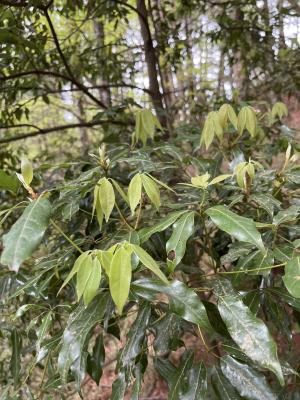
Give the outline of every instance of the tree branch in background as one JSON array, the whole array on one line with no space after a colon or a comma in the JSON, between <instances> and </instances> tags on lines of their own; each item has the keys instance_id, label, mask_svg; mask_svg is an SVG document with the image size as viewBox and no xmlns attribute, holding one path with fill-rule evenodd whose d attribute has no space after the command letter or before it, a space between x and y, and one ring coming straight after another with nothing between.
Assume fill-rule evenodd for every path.
<instances>
[{"instance_id":1,"label":"tree branch in background","mask_svg":"<svg viewBox=\"0 0 300 400\"><path fill-rule=\"evenodd\" d=\"M108 123L116 125L127 126L133 125L133 122L127 122L115 120L103 120L99 121L91 121L62 125L43 129L29 124L22 124L4 127L3 125L0 129L13 129L22 126L31 126L36 128L36 130L32 132L24 133L14 136L6 138L0 138L0 144L4 143L8 143L40 135L44 135L50 133L52 133L69 129L72 129L84 127L91 127L103 125Z\"/></svg>"}]
</instances>

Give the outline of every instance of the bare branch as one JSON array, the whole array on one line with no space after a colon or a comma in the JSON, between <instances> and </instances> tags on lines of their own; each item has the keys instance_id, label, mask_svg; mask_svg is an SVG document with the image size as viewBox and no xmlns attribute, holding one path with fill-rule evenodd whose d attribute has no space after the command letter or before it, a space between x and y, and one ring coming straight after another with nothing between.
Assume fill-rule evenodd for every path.
<instances>
[{"instance_id":1,"label":"bare branch","mask_svg":"<svg viewBox=\"0 0 300 400\"><path fill-rule=\"evenodd\" d=\"M36 127L38 130L26 133L22 133L18 135L6 138L0 138L0 144L4 143L8 143L40 135L44 135L50 133L61 131L69 129L73 129L83 127L92 127L102 125L108 123L116 125L127 126L134 124L130 122L119 121L115 120L101 120L97 121L89 121L85 122L62 125L54 127L46 128L40 128ZM17 126L5 126L7 127L2 126L0 129L12 129Z\"/></svg>"}]
</instances>

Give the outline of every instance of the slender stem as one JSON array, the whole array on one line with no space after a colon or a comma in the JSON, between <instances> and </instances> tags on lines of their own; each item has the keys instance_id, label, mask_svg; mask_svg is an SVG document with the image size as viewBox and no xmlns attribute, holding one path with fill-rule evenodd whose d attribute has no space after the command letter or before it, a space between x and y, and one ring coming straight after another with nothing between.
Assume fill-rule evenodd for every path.
<instances>
[{"instance_id":1,"label":"slender stem","mask_svg":"<svg viewBox=\"0 0 300 400\"><path fill-rule=\"evenodd\" d=\"M117 202L115 202L115 205L118 212L122 220L125 224L130 230L132 230L135 228L127 221L126 217L125 217L117 204Z\"/></svg>"},{"instance_id":2,"label":"slender stem","mask_svg":"<svg viewBox=\"0 0 300 400\"><path fill-rule=\"evenodd\" d=\"M140 221L142 208L143 198L141 197L140 203L137 216L136 222L134 228L136 230L138 229L139 221Z\"/></svg>"},{"instance_id":3,"label":"slender stem","mask_svg":"<svg viewBox=\"0 0 300 400\"><path fill-rule=\"evenodd\" d=\"M83 253L83 252L70 237L67 236L62 230L53 220L54 219L50 219L51 224L58 230L61 234L75 249L81 253Z\"/></svg>"},{"instance_id":4,"label":"slender stem","mask_svg":"<svg viewBox=\"0 0 300 400\"><path fill-rule=\"evenodd\" d=\"M278 268L285 265L287 263L282 263L280 264L274 265L272 266L259 268L244 270L234 271L218 272L218 274L237 274L242 273L257 272L263 270L267 270L271 269Z\"/></svg>"}]
</instances>

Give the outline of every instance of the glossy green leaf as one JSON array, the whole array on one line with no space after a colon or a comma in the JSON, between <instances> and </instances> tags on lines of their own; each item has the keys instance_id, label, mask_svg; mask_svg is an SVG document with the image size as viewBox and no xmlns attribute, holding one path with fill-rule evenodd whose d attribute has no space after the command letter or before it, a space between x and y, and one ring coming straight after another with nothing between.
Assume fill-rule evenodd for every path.
<instances>
[{"instance_id":1,"label":"glossy green leaf","mask_svg":"<svg viewBox=\"0 0 300 400\"><path fill-rule=\"evenodd\" d=\"M268 369L276 374L281 384L284 384L284 380L277 354L277 347L266 326L263 321L254 316L249 309L243 302L238 294L233 289L230 282L226 280L221 279L216 282L215 290L218 300L218 308L221 316L227 327L228 331L232 338L246 355L252 360L262 367Z\"/></svg>"},{"instance_id":2,"label":"glossy green leaf","mask_svg":"<svg viewBox=\"0 0 300 400\"><path fill-rule=\"evenodd\" d=\"M182 343L179 338L181 331L181 320L178 316L173 313L168 313L162 318L161 318L151 326L155 333L155 339L153 343L153 347L157 356L162 356L166 354L171 350L175 350L177 346Z\"/></svg>"},{"instance_id":3,"label":"glossy green leaf","mask_svg":"<svg viewBox=\"0 0 300 400\"><path fill-rule=\"evenodd\" d=\"M162 218L156 223L151 224L151 226L144 228L143 228L138 231L141 243L143 243L147 241L154 233L161 232L168 228L170 226L181 216L187 212L187 211L183 210L185 211L177 211L169 213L166 217Z\"/></svg>"},{"instance_id":4,"label":"glossy green leaf","mask_svg":"<svg viewBox=\"0 0 300 400\"><path fill-rule=\"evenodd\" d=\"M104 345L103 334L99 334L96 339L93 349L92 356L88 355L87 367L87 371L92 378L96 383L98 385L103 372L103 367L105 359L105 349Z\"/></svg>"},{"instance_id":5,"label":"glossy green leaf","mask_svg":"<svg viewBox=\"0 0 300 400\"><path fill-rule=\"evenodd\" d=\"M107 222L109 218L115 203L115 196L113 187L109 180L105 178L103 178L98 183L99 187L98 192L99 199L101 206L102 211L104 215L106 222Z\"/></svg>"},{"instance_id":6,"label":"glossy green leaf","mask_svg":"<svg viewBox=\"0 0 300 400\"><path fill-rule=\"evenodd\" d=\"M130 246L143 265L150 270L155 274L164 282L168 285L168 281L164 274L161 271L158 265L154 259L141 247L137 245L133 244L130 245Z\"/></svg>"},{"instance_id":7,"label":"glossy green leaf","mask_svg":"<svg viewBox=\"0 0 300 400\"><path fill-rule=\"evenodd\" d=\"M80 384L86 375L85 352L89 338L96 323L101 321L104 315L106 309L108 298L108 294L102 294L95 297L93 301L86 307L82 303L70 314L67 325L64 331L61 350L60 351L58 359L58 368L63 384L67 383L69 370L71 370L72 374L76 377L77 382Z\"/></svg>"},{"instance_id":8,"label":"glossy green leaf","mask_svg":"<svg viewBox=\"0 0 300 400\"><path fill-rule=\"evenodd\" d=\"M0 171L0 190L7 190L12 192L15 193L17 192L20 186L20 183L16 175L12 176L8 175L5 171L1 170Z\"/></svg>"},{"instance_id":9,"label":"glossy green leaf","mask_svg":"<svg viewBox=\"0 0 300 400\"><path fill-rule=\"evenodd\" d=\"M300 298L300 256L293 258L289 261L287 263L285 267L285 274L283 278L284 283L289 293L296 298Z\"/></svg>"},{"instance_id":10,"label":"glossy green leaf","mask_svg":"<svg viewBox=\"0 0 300 400\"><path fill-rule=\"evenodd\" d=\"M292 222L296 220L300 214L300 206L298 205L293 205L286 209L278 212L274 217L273 219L273 223L276 225L279 225L283 223Z\"/></svg>"},{"instance_id":11,"label":"glossy green leaf","mask_svg":"<svg viewBox=\"0 0 300 400\"><path fill-rule=\"evenodd\" d=\"M187 287L184 283L176 280L172 281L170 284L166 284L160 281L151 279L141 279L132 283L132 288L140 295L147 298L147 292L154 294L159 293L163 293L168 296L170 304L170 311L179 316L187 321L194 323L207 330L212 330L206 313L205 307L197 295L192 289Z\"/></svg>"},{"instance_id":12,"label":"glossy green leaf","mask_svg":"<svg viewBox=\"0 0 300 400\"><path fill-rule=\"evenodd\" d=\"M46 339L46 335L52 323L53 313L52 311L49 311L44 317L41 322L41 324L38 329L37 332L37 341L36 343L37 351L39 351L41 346L42 341Z\"/></svg>"},{"instance_id":13,"label":"glossy green leaf","mask_svg":"<svg viewBox=\"0 0 300 400\"><path fill-rule=\"evenodd\" d=\"M160 193L157 185L154 180L145 174L142 174L141 177L142 183L146 193L150 200L156 208L158 210L160 206L161 202L160 197Z\"/></svg>"},{"instance_id":14,"label":"glossy green leaf","mask_svg":"<svg viewBox=\"0 0 300 400\"><path fill-rule=\"evenodd\" d=\"M127 300L129 294L131 278L132 273L131 260L131 255L132 251L128 248L121 246L115 253L112 259L110 268L109 283L110 291L111 295L119 313L122 314L123 308Z\"/></svg>"},{"instance_id":15,"label":"glossy green leaf","mask_svg":"<svg viewBox=\"0 0 300 400\"><path fill-rule=\"evenodd\" d=\"M124 372L120 372L117 377L114 381L112 385L112 393L110 399L111 400L123 400L124 398L125 392L127 387L127 383L126 379L125 374Z\"/></svg>"},{"instance_id":16,"label":"glossy green leaf","mask_svg":"<svg viewBox=\"0 0 300 400\"><path fill-rule=\"evenodd\" d=\"M136 174L132 179L130 182L128 189L128 199L131 211L132 215L133 214L135 210L141 199L142 189L142 181L141 176L140 174Z\"/></svg>"},{"instance_id":17,"label":"glossy green leaf","mask_svg":"<svg viewBox=\"0 0 300 400\"><path fill-rule=\"evenodd\" d=\"M21 367L21 357L22 339L19 331L15 328L12 329L10 340L11 340L11 344L12 352L10 362L10 370L14 381L14 385L15 389L18 386Z\"/></svg>"},{"instance_id":18,"label":"glossy green leaf","mask_svg":"<svg viewBox=\"0 0 300 400\"><path fill-rule=\"evenodd\" d=\"M254 221L251 219L240 216L234 213L225 207L220 205L218 206L212 207L205 211L207 214L218 227L240 241L247 242L252 244L256 246L263 252L265 252L264 245L260 234L256 228Z\"/></svg>"},{"instance_id":19,"label":"glossy green leaf","mask_svg":"<svg viewBox=\"0 0 300 400\"><path fill-rule=\"evenodd\" d=\"M182 259L185 253L187 240L190 238L193 233L194 229L194 212L188 212L183 215L174 223L173 228L173 232L170 238L166 244L166 250L168 258L168 264L171 265L171 270L173 270L179 263Z\"/></svg>"},{"instance_id":20,"label":"glossy green leaf","mask_svg":"<svg viewBox=\"0 0 300 400\"><path fill-rule=\"evenodd\" d=\"M1 263L9 266L10 269L17 272L22 262L29 258L39 245L48 226L51 212L51 204L46 198L39 198L39 199L32 201L25 209L21 217L17 220L8 233L3 236L3 241L4 249L1 256Z\"/></svg>"},{"instance_id":21,"label":"glossy green leaf","mask_svg":"<svg viewBox=\"0 0 300 400\"><path fill-rule=\"evenodd\" d=\"M144 342L146 337L146 332L145 332L149 322L151 311L149 304L144 304L146 305L141 305L136 318L129 331L127 335L125 345L121 351L118 362L118 369L134 365L135 358L142 353L143 347L143 342L147 346Z\"/></svg>"},{"instance_id":22,"label":"glossy green leaf","mask_svg":"<svg viewBox=\"0 0 300 400\"><path fill-rule=\"evenodd\" d=\"M189 372L192 367L194 358L194 353L191 351L183 355L181 362L171 382L168 398L168 400L181 400L185 398L183 393L188 390L187 383L188 385L187 378Z\"/></svg>"},{"instance_id":23,"label":"glossy green leaf","mask_svg":"<svg viewBox=\"0 0 300 400\"><path fill-rule=\"evenodd\" d=\"M245 364L239 362L230 356L226 356L221 359L221 368L222 372L225 376L236 389L243 398L257 400L276 400L277 398L271 389L268 385L264 376L260 373L256 371L251 367Z\"/></svg>"},{"instance_id":24,"label":"glossy green leaf","mask_svg":"<svg viewBox=\"0 0 300 400\"><path fill-rule=\"evenodd\" d=\"M27 158L26 160L25 158L21 160L21 173L24 181L27 186L29 186L32 181L33 177L33 168L31 163Z\"/></svg>"},{"instance_id":25,"label":"glossy green leaf","mask_svg":"<svg viewBox=\"0 0 300 400\"><path fill-rule=\"evenodd\" d=\"M212 386L214 390L216 398L216 400L242 400L242 399L239 394L236 390L231 384L229 380L225 377L219 368L215 368L214 367L213 372L211 379Z\"/></svg>"},{"instance_id":26,"label":"glossy green leaf","mask_svg":"<svg viewBox=\"0 0 300 400\"><path fill-rule=\"evenodd\" d=\"M266 249L268 250L264 253L259 250L254 251L247 255L240 258L237 266L236 270L244 270L245 272L249 271L248 274L261 275L267 275L270 271L271 266L274 264L274 257L273 253L270 249ZM251 272L252 269L256 271Z\"/></svg>"}]
</instances>

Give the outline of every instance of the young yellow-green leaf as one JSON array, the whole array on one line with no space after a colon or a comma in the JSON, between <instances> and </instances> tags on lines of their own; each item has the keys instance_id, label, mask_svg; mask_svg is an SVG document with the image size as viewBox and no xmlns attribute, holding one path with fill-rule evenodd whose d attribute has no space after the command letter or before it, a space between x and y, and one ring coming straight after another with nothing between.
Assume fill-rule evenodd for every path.
<instances>
[{"instance_id":1,"label":"young yellow-green leaf","mask_svg":"<svg viewBox=\"0 0 300 400\"><path fill-rule=\"evenodd\" d=\"M216 135L219 139L222 139L223 135L223 130L222 126L220 122L219 116L217 112L214 111L210 113L212 121L213 121L214 131Z\"/></svg>"},{"instance_id":2,"label":"young yellow-green leaf","mask_svg":"<svg viewBox=\"0 0 300 400\"><path fill-rule=\"evenodd\" d=\"M210 178L210 174L208 173L206 173L200 176L196 176L191 178L191 181L192 185L196 186L200 188L206 189L207 188L209 183L208 182Z\"/></svg>"},{"instance_id":3,"label":"young yellow-green leaf","mask_svg":"<svg viewBox=\"0 0 300 400\"><path fill-rule=\"evenodd\" d=\"M285 274L283 278L284 283L287 289L292 296L296 298L300 298L300 256L293 258L289 261L287 263L285 267Z\"/></svg>"},{"instance_id":4,"label":"young yellow-green leaf","mask_svg":"<svg viewBox=\"0 0 300 400\"><path fill-rule=\"evenodd\" d=\"M164 274L161 271L158 265L154 259L141 247L137 245L133 244L129 244L134 252L144 266L150 270L160 278L163 282L168 283L168 281Z\"/></svg>"},{"instance_id":5,"label":"young yellow-green leaf","mask_svg":"<svg viewBox=\"0 0 300 400\"><path fill-rule=\"evenodd\" d=\"M77 273L77 283L76 288L78 299L79 300L83 295L84 303L86 306L95 296L100 283L101 277L101 266L97 258L94 258L89 254L80 267Z\"/></svg>"},{"instance_id":6,"label":"young yellow-green leaf","mask_svg":"<svg viewBox=\"0 0 300 400\"><path fill-rule=\"evenodd\" d=\"M218 227L240 241L247 242L253 244L259 248L265 254L265 248L260 234L256 228L255 224L253 220L249 218L242 217L234 213L227 208L223 206L219 205L219 206L212 207L207 210L206 209L206 213Z\"/></svg>"},{"instance_id":7,"label":"young yellow-green leaf","mask_svg":"<svg viewBox=\"0 0 300 400\"><path fill-rule=\"evenodd\" d=\"M101 207L102 211L105 217L106 222L107 222L109 218L115 203L115 196L113 187L109 180L105 178L103 178L98 182L99 186L98 194Z\"/></svg>"},{"instance_id":8,"label":"young yellow-green leaf","mask_svg":"<svg viewBox=\"0 0 300 400\"><path fill-rule=\"evenodd\" d=\"M280 120L283 116L287 116L288 114L288 110L286 105L282 102L278 102L276 103L275 103L272 109L271 114L274 117L278 116Z\"/></svg>"},{"instance_id":9,"label":"young yellow-green leaf","mask_svg":"<svg viewBox=\"0 0 300 400\"><path fill-rule=\"evenodd\" d=\"M233 175L229 174L223 174L221 175L220 175L214 178L209 182L209 186L223 181L231 177Z\"/></svg>"},{"instance_id":10,"label":"young yellow-green leaf","mask_svg":"<svg viewBox=\"0 0 300 400\"><path fill-rule=\"evenodd\" d=\"M31 163L27 158L26 160L25 158L21 160L21 173L24 181L27 186L29 186L32 181L33 177L33 168Z\"/></svg>"},{"instance_id":11,"label":"young yellow-green leaf","mask_svg":"<svg viewBox=\"0 0 300 400\"><path fill-rule=\"evenodd\" d=\"M110 179L113 184L115 188L118 192L122 198L125 202L125 203L129 205L129 201L127 196L126 194L118 183L118 182L113 179Z\"/></svg>"},{"instance_id":12,"label":"young yellow-green leaf","mask_svg":"<svg viewBox=\"0 0 300 400\"><path fill-rule=\"evenodd\" d=\"M185 253L186 249L186 245L187 241L193 233L194 229L194 212L186 213L182 216L174 223L172 235L166 244L166 250L168 258L168 262L169 266L173 271L176 266L182 259Z\"/></svg>"},{"instance_id":13,"label":"young yellow-green leaf","mask_svg":"<svg viewBox=\"0 0 300 400\"><path fill-rule=\"evenodd\" d=\"M86 285L83 295L84 305L88 305L96 295L98 289L100 284L101 278L101 267L100 263L96 257L94 259L93 257L91 272L90 277L87 282Z\"/></svg>"},{"instance_id":14,"label":"young yellow-green leaf","mask_svg":"<svg viewBox=\"0 0 300 400\"><path fill-rule=\"evenodd\" d=\"M142 122L142 127L147 137L152 138L153 140L155 128L153 115L151 111L147 109L145 109L141 111L140 110Z\"/></svg>"},{"instance_id":15,"label":"young yellow-green leaf","mask_svg":"<svg viewBox=\"0 0 300 400\"><path fill-rule=\"evenodd\" d=\"M205 121L201 136L200 141L200 145L205 144L207 150L211 144L214 138L215 133L214 126L212 119L209 113Z\"/></svg>"},{"instance_id":16,"label":"young yellow-green leaf","mask_svg":"<svg viewBox=\"0 0 300 400\"><path fill-rule=\"evenodd\" d=\"M109 283L110 291L113 300L116 306L119 314L122 314L123 308L127 300L129 294L131 278L132 273L131 260L131 256L132 252L130 248L122 246L117 250L113 256L110 267Z\"/></svg>"},{"instance_id":17,"label":"young yellow-green leaf","mask_svg":"<svg viewBox=\"0 0 300 400\"><path fill-rule=\"evenodd\" d=\"M1 255L1 263L8 266L12 270L17 272L22 262L29 258L39 245L48 226L51 213L51 203L46 199L40 197L29 204L25 209L22 215L14 224L11 228L10 231L3 236L3 246L4 248Z\"/></svg>"},{"instance_id":18,"label":"young yellow-green leaf","mask_svg":"<svg viewBox=\"0 0 300 400\"><path fill-rule=\"evenodd\" d=\"M238 128L239 134L243 133L244 129L247 129L251 136L251 137L255 137L256 136L257 124L257 120L255 112L253 108L248 106L244 106L240 111L238 117Z\"/></svg>"},{"instance_id":19,"label":"young yellow-green leaf","mask_svg":"<svg viewBox=\"0 0 300 400\"><path fill-rule=\"evenodd\" d=\"M138 111L135 116L135 130L132 135L132 142L133 146L140 138L141 126L141 113Z\"/></svg>"},{"instance_id":20,"label":"young yellow-green leaf","mask_svg":"<svg viewBox=\"0 0 300 400\"><path fill-rule=\"evenodd\" d=\"M171 191L175 193L175 191L167 185L153 176L148 173L145 173L145 175L146 175L156 182L159 185L165 188L166 189Z\"/></svg>"},{"instance_id":21,"label":"young yellow-green leaf","mask_svg":"<svg viewBox=\"0 0 300 400\"><path fill-rule=\"evenodd\" d=\"M89 251L85 251L87 252L82 253L76 260L72 269L63 283L58 293L63 289L72 278L80 269L85 263L88 257L90 252Z\"/></svg>"},{"instance_id":22,"label":"young yellow-green leaf","mask_svg":"<svg viewBox=\"0 0 300 400\"><path fill-rule=\"evenodd\" d=\"M142 174L141 177L142 183L147 195L156 208L158 210L160 206L160 193L157 184L154 182L155 181L145 174Z\"/></svg>"},{"instance_id":23,"label":"young yellow-green leaf","mask_svg":"<svg viewBox=\"0 0 300 400\"><path fill-rule=\"evenodd\" d=\"M101 265L104 269L108 277L109 277L110 273L110 269L111 263L114 253L114 247L112 250L112 248L106 251L100 250L99 250L97 254L97 256L99 260Z\"/></svg>"},{"instance_id":24,"label":"young yellow-green leaf","mask_svg":"<svg viewBox=\"0 0 300 400\"><path fill-rule=\"evenodd\" d=\"M247 183L246 180L247 166L247 162L241 162L243 163L239 163L235 168L236 179L239 186L244 189L245 188Z\"/></svg>"},{"instance_id":25,"label":"young yellow-green leaf","mask_svg":"<svg viewBox=\"0 0 300 400\"><path fill-rule=\"evenodd\" d=\"M99 197L99 185L96 185L94 188L94 197L93 202L92 217L93 218L95 210L96 210L96 205L98 201Z\"/></svg>"},{"instance_id":26,"label":"young yellow-green leaf","mask_svg":"<svg viewBox=\"0 0 300 400\"><path fill-rule=\"evenodd\" d=\"M284 380L282 371L277 354L277 347L275 342L269 332L267 327L263 321L257 318L243 302L239 295L235 292L229 280L221 279L215 283L215 292L218 302L218 309L231 337L248 357L260 366L274 372L283 386Z\"/></svg>"},{"instance_id":27,"label":"young yellow-green leaf","mask_svg":"<svg viewBox=\"0 0 300 400\"><path fill-rule=\"evenodd\" d=\"M221 125L222 125L223 129L226 129L227 127L228 119L236 130L237 128L237 117L234 110L231 105L227 104L223 104L220 108L218 112Z\"/></svg>"},{"instance_id":28,"label":"young yellow-green leaf","mask_svg":"<svg viewBox=\"0 0 300 400\"><path fill-rule=\"evenodd\" d=\"M141 176L138 172L131 180L128 189L128 199L131 211L132 215L133 214L135 210L141 199L142 189L142 181Z\"/></svg>"}]
</instances>

